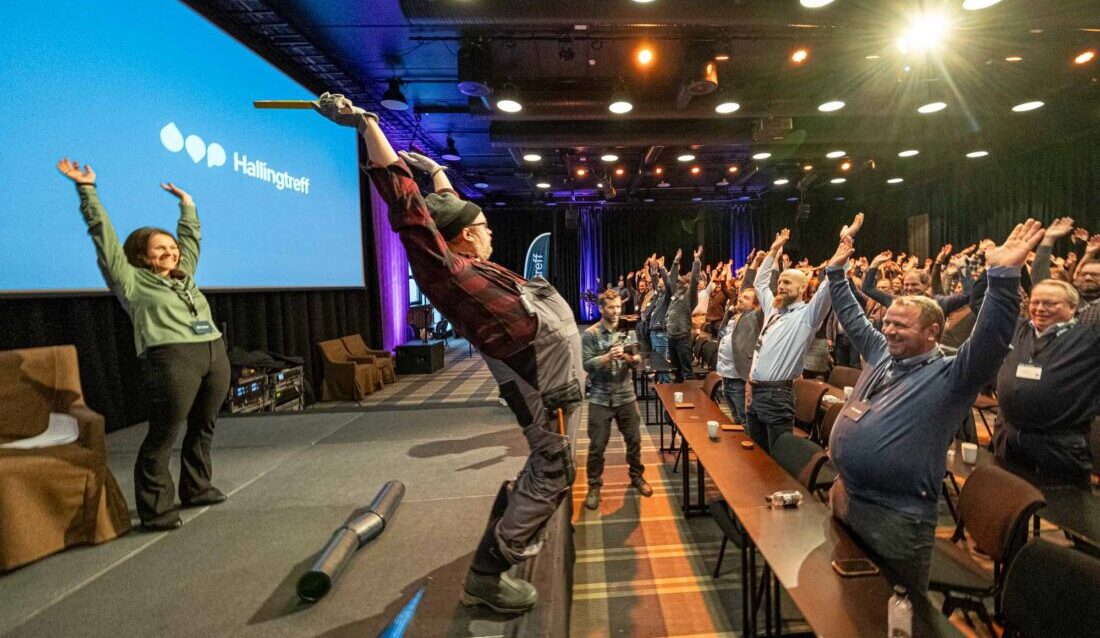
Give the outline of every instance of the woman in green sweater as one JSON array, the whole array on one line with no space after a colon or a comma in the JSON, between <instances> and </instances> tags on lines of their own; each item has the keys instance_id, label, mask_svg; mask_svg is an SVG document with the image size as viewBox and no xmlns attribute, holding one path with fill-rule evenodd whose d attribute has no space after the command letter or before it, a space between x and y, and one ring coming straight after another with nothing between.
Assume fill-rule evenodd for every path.
<instances>
[{"instance_id":1,"label":"woman in green sweater","mask_svg":"<svg viewBox=\"0 0 1100 638\"><path fill-rule=\"evenodd\" d=\"M76 184L81 209L97 252L99 264L109 288L116 295L133 321L136 351L145 362L149 407L149 429L138 453L134 473L137 510L145 529L156 531L175 529L181 525L169 463L171 449L181 429L186 428L181 453L180 500L184 508L218 504L227 497L211 484L210 447L218 412L228 392L230 371L224 342L213 321L209 304L194 282L200 243L199 221L191 195L170 183L160 186L179 199L180 211L176 237L164 229L145 227L133 231L122 245L95 191L96 174L91 167L64 159L57 163L58 170Z\"/></svg>"}]
</instances>

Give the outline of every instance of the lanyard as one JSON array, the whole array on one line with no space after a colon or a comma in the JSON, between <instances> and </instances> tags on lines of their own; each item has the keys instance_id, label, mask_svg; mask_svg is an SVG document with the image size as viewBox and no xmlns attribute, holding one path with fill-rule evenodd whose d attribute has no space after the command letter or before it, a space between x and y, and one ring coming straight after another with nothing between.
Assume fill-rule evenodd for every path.
<instances>
[{"instance_id":1,"label":"lanyard","mask_svg":"<svg viewBox=\"0 0 1100 638\"><path fill-rule=\"evenodd\" d=\"M199 313L190 289L186 287L186 284L177 280L163 281L164 285L168 286L185 304L193 317L198 317Z\"/></svg>"},{"instance_id":2,"label":"lanyard","mask_svg":"<svg viewBox=\"0 0 1100 638\"><path fill-rule=\"evenodd\" d=\"M1035 336L1033 331L1029 351L1029 357L1028 364L1033 363L1036 358L1040 356L1045 349L1059 337L1066 332L1070 330L1073 326L1064 326L1053 333L1041 336ZM1036 348L1037 344L1041 347Z\"/></svg>"},{"instance_id":3,"label":"lanyard","mask_svg":"<svg viewBox=\"0 0 1100 638\"><path fill-rule=\"evenodd\" d=\"M755 351L759 351L761 349L764 338L771 327L780 319L782 314L784 314L777 310L770 315L767 323L762 330L755 345Z\"/></svg>"},{"instance_id":4,"label":"lanyard","mask_svg":"<svg viewBox=\"0 0 1100 638\"><path fill-rule=\"evenodd\" d=\"M864 401L869 403L875 396L891 388L909 375L918 371L928 365L936 361L944 356L941 350L929 358L921 362L914 367L896 376L886 379L894 367L893 359L888 365L883 368L884 373L870 384L867 392L863 399Z\"/></svg>"}]
</instances>

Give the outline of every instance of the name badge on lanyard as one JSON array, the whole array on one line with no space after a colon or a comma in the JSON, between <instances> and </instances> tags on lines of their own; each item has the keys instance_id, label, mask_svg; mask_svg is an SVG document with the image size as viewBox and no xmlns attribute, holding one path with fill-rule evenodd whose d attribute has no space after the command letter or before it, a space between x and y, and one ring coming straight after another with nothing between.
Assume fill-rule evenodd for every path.
<instances>
[{"instance_id":1,"label":"name badge on lanyard","mask_svg":"<svg viewBox=\"0 0 1100 638\"><path fill-rule=\"evenodd\" d=\"M1020 379L1025 379L1037 381L1041 379L1042 367L1031 363L1019 363L1016 372L1016 377Z\"/></svg>"},{"instance_id":2,"label":"name badge on lanyard","mask_svg":"<svg viewBox=\"0 0 1100 638\"><path fill-rule=\"evenodd\" d=\"M857 422L865 416L870 410L870 406L868 402L854 399L847 402L842 410L841 415L853 421Z\"/></svg>"}]
</instances>

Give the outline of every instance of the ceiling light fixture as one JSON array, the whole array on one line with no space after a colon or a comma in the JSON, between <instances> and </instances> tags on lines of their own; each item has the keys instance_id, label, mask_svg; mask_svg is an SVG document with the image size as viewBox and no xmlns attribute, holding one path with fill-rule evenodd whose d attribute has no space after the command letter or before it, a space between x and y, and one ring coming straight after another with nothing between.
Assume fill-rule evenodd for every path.
<instances>
[{"instance_id":1,"label":"ceiling light fixture","mask_svg":"<svg viewBox=\"0 0 1100 638\"><path fill-rule=\"evenodd\" d=\"M682 154L677 157L677 161L684 162L689 162L695 160L695 155L691 154Z\"/></svg>"},{"instance_id":2,"label":"ceiling light fixture","mask_svg":"<svg viewBox=\"0 0 1100 638\"><path fill-rule=\"evenodd\" d=\"M771 157L771 153L767 152L760 152L752 155L752 159L757 160L765 160Z\"/></svg>"},{"instance_id":3,"label":"ceiling light fixture","mask_svg":"<svg viewBox=\"0 0 1100 638\"><path fill-rule=\"evenodd\" d=\"M845 171L849 171L851 167L851 161L847 159L839 165L840 170Z\"/></svg>"},{"instance_id":4,"label":"ceiling light fixture","mask_svg":"<svg viewBox=\"0 0 1100 638\"><path fill-rule=\"evenodd\" d=\"M482 44L477 42L467 42L460 47L457 53L457 65L458 89L462 94L472 97L486 97L492 94L493 90L489 83L489 68L488 53Z\"/></svg>"},{"instance_id":5,"label":"ceiling light fixture","mask_svg":"<svg viewBox=\"0 0 1100 638\"><path fill-rule=\"evenodd\" d=\"M1034 110L1039 108L1043 106L1045 102L1039 101L1030 101L1028 102L1022 103L1012 107L1012 111L1017 112L1025 112Z\"/></svg>"},{"instance_id":6,"label":"ceiling light fixture","mask_svg":"<svg viewBox=\"0 0 1100 638\"><path fill-rule=\"evenodd\" d=\"M790 57L791 62L798 64L802 63L808 59L809 53L807 49L803 48L799 48L793 52Z\"/></svg>"},{"instance_id":7,"label":"ceiling light fixture","mask_svg":"<svg viewBox=\"0 0 1100 638\"><path fill-rule=\"evenodd\" d=\"M601 156L601 160L604 162L610 163L618 161L619 157L614 154L606 154Z\"/></svg>"},{"instance_id":8,"label":"ceiling light fixture","mask_svg":"<svg viewBox=\"0 0 1100 638\"><path fill-rule=\"evenodd\" d=\"M461 155L457 149L453 138L449 134L446 138L446 146L441 156L442 159L447 161L456 162L461 161Z\"/></svg>"},{"instance_id":9,"label":"ceiling light fixture","mask_svg":"<svg viewBox=\"0 0 1100 638\"><path fill-rule=\"evenodd\" d=\"M497 95L495 106L500 110L507 113L516 113L521 111L523 107L514 88L509 85L506 85Z\"/></svg>"},{"instance_id":10,"label":"ceiling light fixture","mask_svg":"<svg viewBox=\"0 0 1100 638\"><path fill-rule=\"evenodd\" d=\"M536 153L528 153L523 156L524 160L528 162L538 162L542 160L542 156Z\"/></svg>"},{"instance_id":11,"label":"ceiling light fixture","mask_svg":"<svg viewBox=\"0 0 1100 638\"><path fill-rule=\"evenodd\" d=\"M846 179L841 177L837 177L830 180L831 184L841 184L846 182Z\"/></svg>"},{"instance_id":12,"label":"ceiling light fixture","mask_svg":"<svg viewBox=\"0 0 1100 638\"><path fill-rule=\"evenodd\" d=\"M473 184L477 188L484 190L484 189L488 189L490 185L488 183L484 182L477 182Z\"/></svg>"},{"instance_id":13,"label":"ceiling light fixture","mask_svg":"<svg viewBox=\"0 0 1100 638\"><path fill-rule=\"evenodd\" d=\"M598 189L602 189L604 187L604 183L603 182L599 182L595 185Z\"/></svg>"},{"instance_id":14,"label":"ceiling light fixture","mask_svg":"<svg viewBox=\"0 0 1100 638\"><path fill-rule=\"evenodd\" d=\"M835 150L827 153L826 157L830 159L837 159L843 157L847 154L845 150Z\"/></svg>"},{"instance_id":15,"label":"ceiling light fixture","mask_svg":"<svg viewBox=\"0 0 1100 638\"><path fill-rule=\"evenodd\" d=\"M728 173L737 173L739 169L736 165L730 165L728 169Z\"/></svg>"},{"instance_id":16,"label":"ceiling light fixture","mask_svg":"<svg viewBox=\"0 0 1100 638\"><path fill-rule=\"evenodd\" d=\"M1074 63L1078 65L1082 65L1090 62L1095 59L1096 55L1096 50L1088 50L1081 53L1074 58Z\"/></svg>"},{"instance_id":17,"label":"ceiling light fixture","mask_svg":"<svg viewBox=\"0 0 1100 638\"><path fill-rule=\"evenodd\" d=\"M653 62L655 57L652 49L648 46L643 46L637 50L635 58L638 64L642 66L648 66Z\"/></svg>"},{"instance_id":18,"label":"ceiling light fixture","mask_svg":"<svg viewBox=\"0 0 1100 638\"><path fill-rule=\"evenodd\" d=\"M898 157L905 158L915 156L919 154L919 150L915 149L908 149L898 153Z\"/></svg>"},{"instance_id":19,"label":"ceiling light fixture","mask_svg":"<svg viewBox=\"0 0 1100 638\"><path fill-rule=\"evenodd\" d=\"M921 114L929 114L938 112L944 110L947 106L946 102L938 101L931 102L918 107L917 111Z\"/></svg>"},{"instance_id":20,"label":"ceiling light fixture","mask_svg":"<svg viewBox=\"0 0 1100 638\"><path fill-rule=\"evenodd\" d=\"M962 6L964 10L974 11L984 9L999 3L1002 0L964 0Z\"/></svg>"},{"instance_id":21,"label":"ceiling light fixture","mask_svg":"<svg viewBox=\"0 0 1100 638\"><path fill-rule=\"evenodd\" d=\"M585 177L587 174L587 169L583 167L580 167L575 170L575 175L578 177Z\"/></svg>"},{"instance_id":22,"label":"ceiling light fixture","mask_svg":"<svg viewBox=\"0 0 1100 638\"><path fill-rule=\"evenodd\" d=\"M663 180L656 185L660 188L666 188L670 186L670 185L671 184L666 181Z\"/></svg>"},{"instance_id":23,"label":"ceiling light fixture","mask_svg":"<svg viewBox=\"0 0 1100 638\"><path fill-rule=\"evenodd\" d=\"M536 183L536 187L542 189L549 189L551 186L551 184L543 181L544 182L540 182Z\"/></svg>"},{"instance_id":24,"label":"ceiling light fixture","mask_svg":"<svg viewBox=\"0 0 1100 638\"><path fill-rule=\"evenodd\" d=\"M844 101L835 100L823 103L819 105L818 110L822 112L834 112L843 108L845 105Z\"/></svg>"},{"instance_id":25,"label":"ceiling light fixture","mask_svg":"<svg viewBox=\"0 0 1100 638\"><path fill-rule=\"evenodd\" d=\"M690 170L691 174L696 175L697 175L701 172L701 168L698 166L692 166Z\"/></svg>"},{"instance_id":26,"label":"ceiling light fixture","mask_svg":"<svg viewBox=\"0 0 1100 638\"><path fill-rule=\"evenodd\" d=\"M800 0L800 4L804 7L809 8L820 8L831 4L834 0Z\"/></svg>"},{"instance_id":27,"label":"ceiling light fixture","mask_svg":"<svg viewBox=\"0 0 1100 638\"><path fill-rule=\"evenodd\" d=\"M876 60L881 58L881 56L876 54L870 54L872 55L867 55L866 54L865 59L870 60Z\"/></svg>"},{"instance_id":28,"label":"ceiling light fixture","mask_svg":"<svg viewBox=\"0 0 1100 638\"><path fill-rule=\"evenodd\" d=\"M506 202L502 201L496 201L494 202L495 206L501 207L506 205Z\"/></svg>"},{"instance_id":29,"label":"ceiling light fixture","mask_svg":"<svg viewBox=\"0 0 1100 638\"><path fill-rule=\"evenodd\" d=\"M392 78L388 80L388 87L383 96L380 102L382 106L390 110L394 110L403 111L408 109L409 105L408 101L400 89L402 83L400 79L396 78Z\"/></svg>"},{"instance_id":30,"label":"ceiling light fixture","mask_svg":"<svg viewBox=\"0 0 1100 638\"><path fill-rule=\"evenodd\" d=\"M785 185L789 183L789 180L785 178L778 178L780 179L776 179L773 183L774 185L779 186Z\"/></svg>"},{"instance_id":31,"label":"ceiling light fixture","mask_svg":"<svg viewBox=\"0 0 1100 638\"><path fill-rule=\"evenodd\" d=\"M907 30L897 41L898 48L903 54L914 53L923 53L936 50L946 38L950 26L944 14L934 13L928 13L916 16L911 21Z\"/></svg>"},{"instance_id":32,"label":"ceiling light fixture","mask_svg":"<svg viewBox=\"0 0 1100 638\"><path fill-rule=\"evenodd\" d=\"M703 198L700 196L694 196L691 201L695 202L699 202L702 201Z\"/></svg>"},{"instance_id":33,"label":"ceiling light fixture","mask_svg":"<svg viewBox=\"0 0 1100 638\"><path fill-rule=\"evenodd\" d=\"M886 180L888 184L896 184L904 182L903 178L898 177L894 177L887 180Z\"/></svg>"},{"instance_id":34,"label":"ceiling light fixture","mask_svg":"<svg viewBox=\"0 0 1100 638\"><path fill-rule=\"evenodd\" d=\"M1022 61L1023 59L1022 57L1017 55L1012 55L1014 56L1009 56L1005 57L1005 61L1007 62L1011 62L1013 63Z\"/></svg>"},{"instance_id":35,"label":"ceiling light fixture","mask_svg":"<svg viewBox=\"0 0 1100 638\"><path fill-rule=\"evenodd\" d=\"M654 173L657 175L662 175L664 171L662 167L659 166L654 169Z\"/></svg>"},{"instance_id":36,"label":"ceiling light fixture","mask_svg":"<svg viewBox=\"0 0 1100 638\"><path fill-rule=\"evenodd\" d=\"M724 178L714 184L718 187L725 187L729 186L729 181Z\"/></svg>"},{"instance_id":37,"label":"ceiling light fixture","mask_svg":"<svg viewBox=\"0 0 1100 638\"><path fill-rule=\"evenodd\" d=\"M803 170L808 172L809 171L813 170L813 166L809 164L803 166Z\"/></svg>"},{"instance_id":38,"label":"ceiling light fixture","mask_svg":"<svg viewBox=\"0 0 1100 638\"><path fill-rule=\"evenodd\" d=\"M979 158L985 157L989 155L988 151L982 150L974 151L966 154L966 157L974 159Z\"/></svg>"},{"instance_id":39,"label":"ceiling light fixture","mask_svg":"<svg viewBox=\"0 0 1100 638\"><path fill-rule=\"evenodd\" d=\"M620 176L624 175L625 172L623 168L619 167L614 170L616 176Z\"/></svg>"}]
</instances>

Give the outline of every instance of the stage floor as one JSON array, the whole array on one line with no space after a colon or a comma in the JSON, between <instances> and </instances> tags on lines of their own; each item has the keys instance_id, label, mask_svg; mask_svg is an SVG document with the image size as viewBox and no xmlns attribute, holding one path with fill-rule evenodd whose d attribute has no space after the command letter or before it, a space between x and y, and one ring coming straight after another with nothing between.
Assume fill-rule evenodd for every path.
<instances>
[{"instance_id":1,"label":"stage floor","mask_svg":"<svg viewBox=\"0 0 1100 638\"><path fill-rule=\"evenodd\" d=\"M222 418L214 442L215 483L231 497L219 506L184 511L184 527L170 533L148 534L137 531L102 546L75 548L0 577L0 636L376 636L426 577L433 577L408 636L501 636L504 617L463 608L458 601L461 585L500 482L515 476L525 457L526 446L509 410L498 406L357 412L312 412L289 415ZM299 605L293 587L332 533L352 510L368 505L386 481L394 479L404 482L408 491L391 526L354 558L327 597L315 605ZM141 425L108 434L109 465L132 504L132 463L146 427ZM173 474L178 477L178 458L173 460Z\"/></svg>"}]
</instances>

